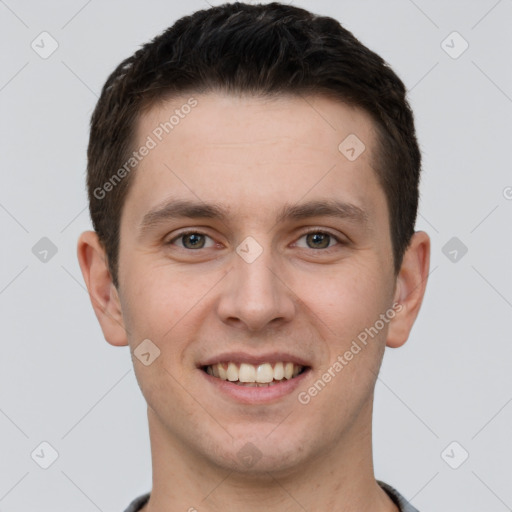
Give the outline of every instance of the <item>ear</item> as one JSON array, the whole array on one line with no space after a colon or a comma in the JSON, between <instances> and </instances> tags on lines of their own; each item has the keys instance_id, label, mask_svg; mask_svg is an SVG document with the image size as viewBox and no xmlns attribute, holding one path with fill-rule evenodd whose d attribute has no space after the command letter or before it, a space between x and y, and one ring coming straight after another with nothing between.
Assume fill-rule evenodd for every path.
<instances>
[{"instance_id":1,"label":"ear","mask_svg":"<svg viewBox=\"0 0 512 512\"><path fill-rule=\"evenodd\" d=\"M119 298L117 290L113 283L104 249L96 233L92 231L86 231L80 235L77 248L77 254L83 277L85 281L93 308L107 342L115 346L121 346L128 345L126 331Z\"/></svg>"},{"instance_id":2,"label":"ear","mask_svg":"<svg viewBox=\"0 0 512 512\"><path fill-rule=\"evenodd\" d=\"M396 314L389 325L387 340L387 346L394 348L402 346L407 340L422 303L428 276L430 261L430 238L425 232L415 232L405 253L401 267L397 277L394 299Z\"/></svg>"}]
</instances>

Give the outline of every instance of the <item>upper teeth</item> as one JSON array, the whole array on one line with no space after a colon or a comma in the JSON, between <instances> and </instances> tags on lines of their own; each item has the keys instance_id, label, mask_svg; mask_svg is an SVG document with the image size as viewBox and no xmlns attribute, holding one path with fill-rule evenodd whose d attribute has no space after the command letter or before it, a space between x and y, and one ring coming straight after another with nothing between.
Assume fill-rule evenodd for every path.
<instances>
[{"instance_id":1,"label":"upper teeth","mask_svg":"<svg viewBox=\"0 0 512 512\"><path fill-rule=\"evenodd\" d=\"M206 371L210 374L223 380L244 382L249 383L253 382L258 383L269 383L275 380L291 379L299 374L303 367L290 362L278 362L274 364L266 363L255 365L244 363L239 364L232 362L227 363L220 363L213 365L207 366Z\"/></svg>"}]
</instances>

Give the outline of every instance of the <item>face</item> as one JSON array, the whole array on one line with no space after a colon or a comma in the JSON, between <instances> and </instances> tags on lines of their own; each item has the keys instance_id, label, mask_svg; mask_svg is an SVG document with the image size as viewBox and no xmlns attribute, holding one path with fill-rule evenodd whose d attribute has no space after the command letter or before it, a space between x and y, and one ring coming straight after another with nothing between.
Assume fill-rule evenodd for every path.
<instances>
[{"instance_id":1,"label":"face","mask_svg":"<svg viewBox=\"0 0 512 512\"><path fill-rule=\"evenodd\" d=\"M150 428L165 432L166 438L219 468L253 471L287 471L334 449L368 428L373 391L388 332L396 318L391 314L396 290L387 204L373 166L377 138L370 117L360 110L322 97L263 99L212 94L193 96L197 104L191 109L180 109L190 98L173 99L144 114L138 127L138 148L151 137L156 144L139 163L122 213L119 261L119 300L131 350L135 352L143 340L151 340L147 366L134 357L135 373L150 410ZM187 111L168 133L157 129L177 110ZM244 454L259 460L252 468ZM156 345L161 354L152 361Z\"/></svg>"}]
</instances>

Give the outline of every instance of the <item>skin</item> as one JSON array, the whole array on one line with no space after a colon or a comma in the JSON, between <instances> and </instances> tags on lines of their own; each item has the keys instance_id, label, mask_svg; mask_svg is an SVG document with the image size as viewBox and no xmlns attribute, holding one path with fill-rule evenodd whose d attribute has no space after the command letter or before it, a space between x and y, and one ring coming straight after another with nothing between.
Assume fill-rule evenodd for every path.
<instances>
[{"instance_id":1,"label":"skin","mask_svg":"<svg viewBox=\"0 0 512 512\"><path fill-rule=\"evenodd\" d=\"M102 247L93 231L82 233L78 245L78 257L91 300L107 342L117 346L129 345L132 352L145 339L151 339L162 353L149 367L133 357L136 376L147 403L153 467L153 491L145 511L187 510L252 512L260 509L287 511L391 512L398 509L376 483L373 471L371 432L374 387L385 347L399 347L406 341L420 307L428 275L430 243L424 232L414 234L398 275L394 274L387 202L372 165L376 139L371 118L364 111L320 96L267 98L239 97L213 93L194 96L199 104L139 164L121 216L118 290L113 286ZM307 360L312 369L293 393L268 404L244 404L222 394L199 373L198 363L224 351L258 352L287 351ZM296 396L313 385L362 332L396 303L400 303L400 312L305 406ZM143 216L169 199L221 204L227 211L227 218L172 218L140 231ZM322 215L299 220L277 221L277 214L285 204L295 205L315 200L324 202L337 200L359 207L366 220ZM167 100L141 117L137 130L140 146L158 125L189 99L185 97ZM352 163L337 148L350 133L363 141L367 149ZM246 263L235 250L248 235L254 238L264 251L253 263ZM203 249L186 248L189 239L177 238L186 227L207 235ZM244 466L236 454L250 441L262 457L251 467ZM309 228L332 235L326 248L317 248L306 235Z\"/></svg>"}]
</instances>

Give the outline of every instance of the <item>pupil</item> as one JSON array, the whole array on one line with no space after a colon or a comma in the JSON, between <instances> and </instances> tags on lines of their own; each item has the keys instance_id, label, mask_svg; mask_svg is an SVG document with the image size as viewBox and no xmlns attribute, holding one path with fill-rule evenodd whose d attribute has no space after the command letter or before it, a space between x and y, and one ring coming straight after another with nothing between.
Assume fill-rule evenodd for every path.
<instances>
[{"instance_id":1,"label":"pupil","mask_svg":"<svg viewBox=\"0 0 512 512\"><path fill-rule=\"evenodd\" d=\"M331 235L320 233L312 233L314 234L309 234L307 237L309 246L310 241L314 246L313 248L325 248L329 246L330 236Z\"/></svg>"},{"instance_id":2,"label":"pupil","mask_svg":"<svg viewBox=\"0 0 512 512\"><path fill-rule=\"evenodd\" d=\"M204 244L204 239L201 237L204 235L196 234L190 234L185 236L185 246L193 248L202 247Z\"/></svg>"}]
</instances>

